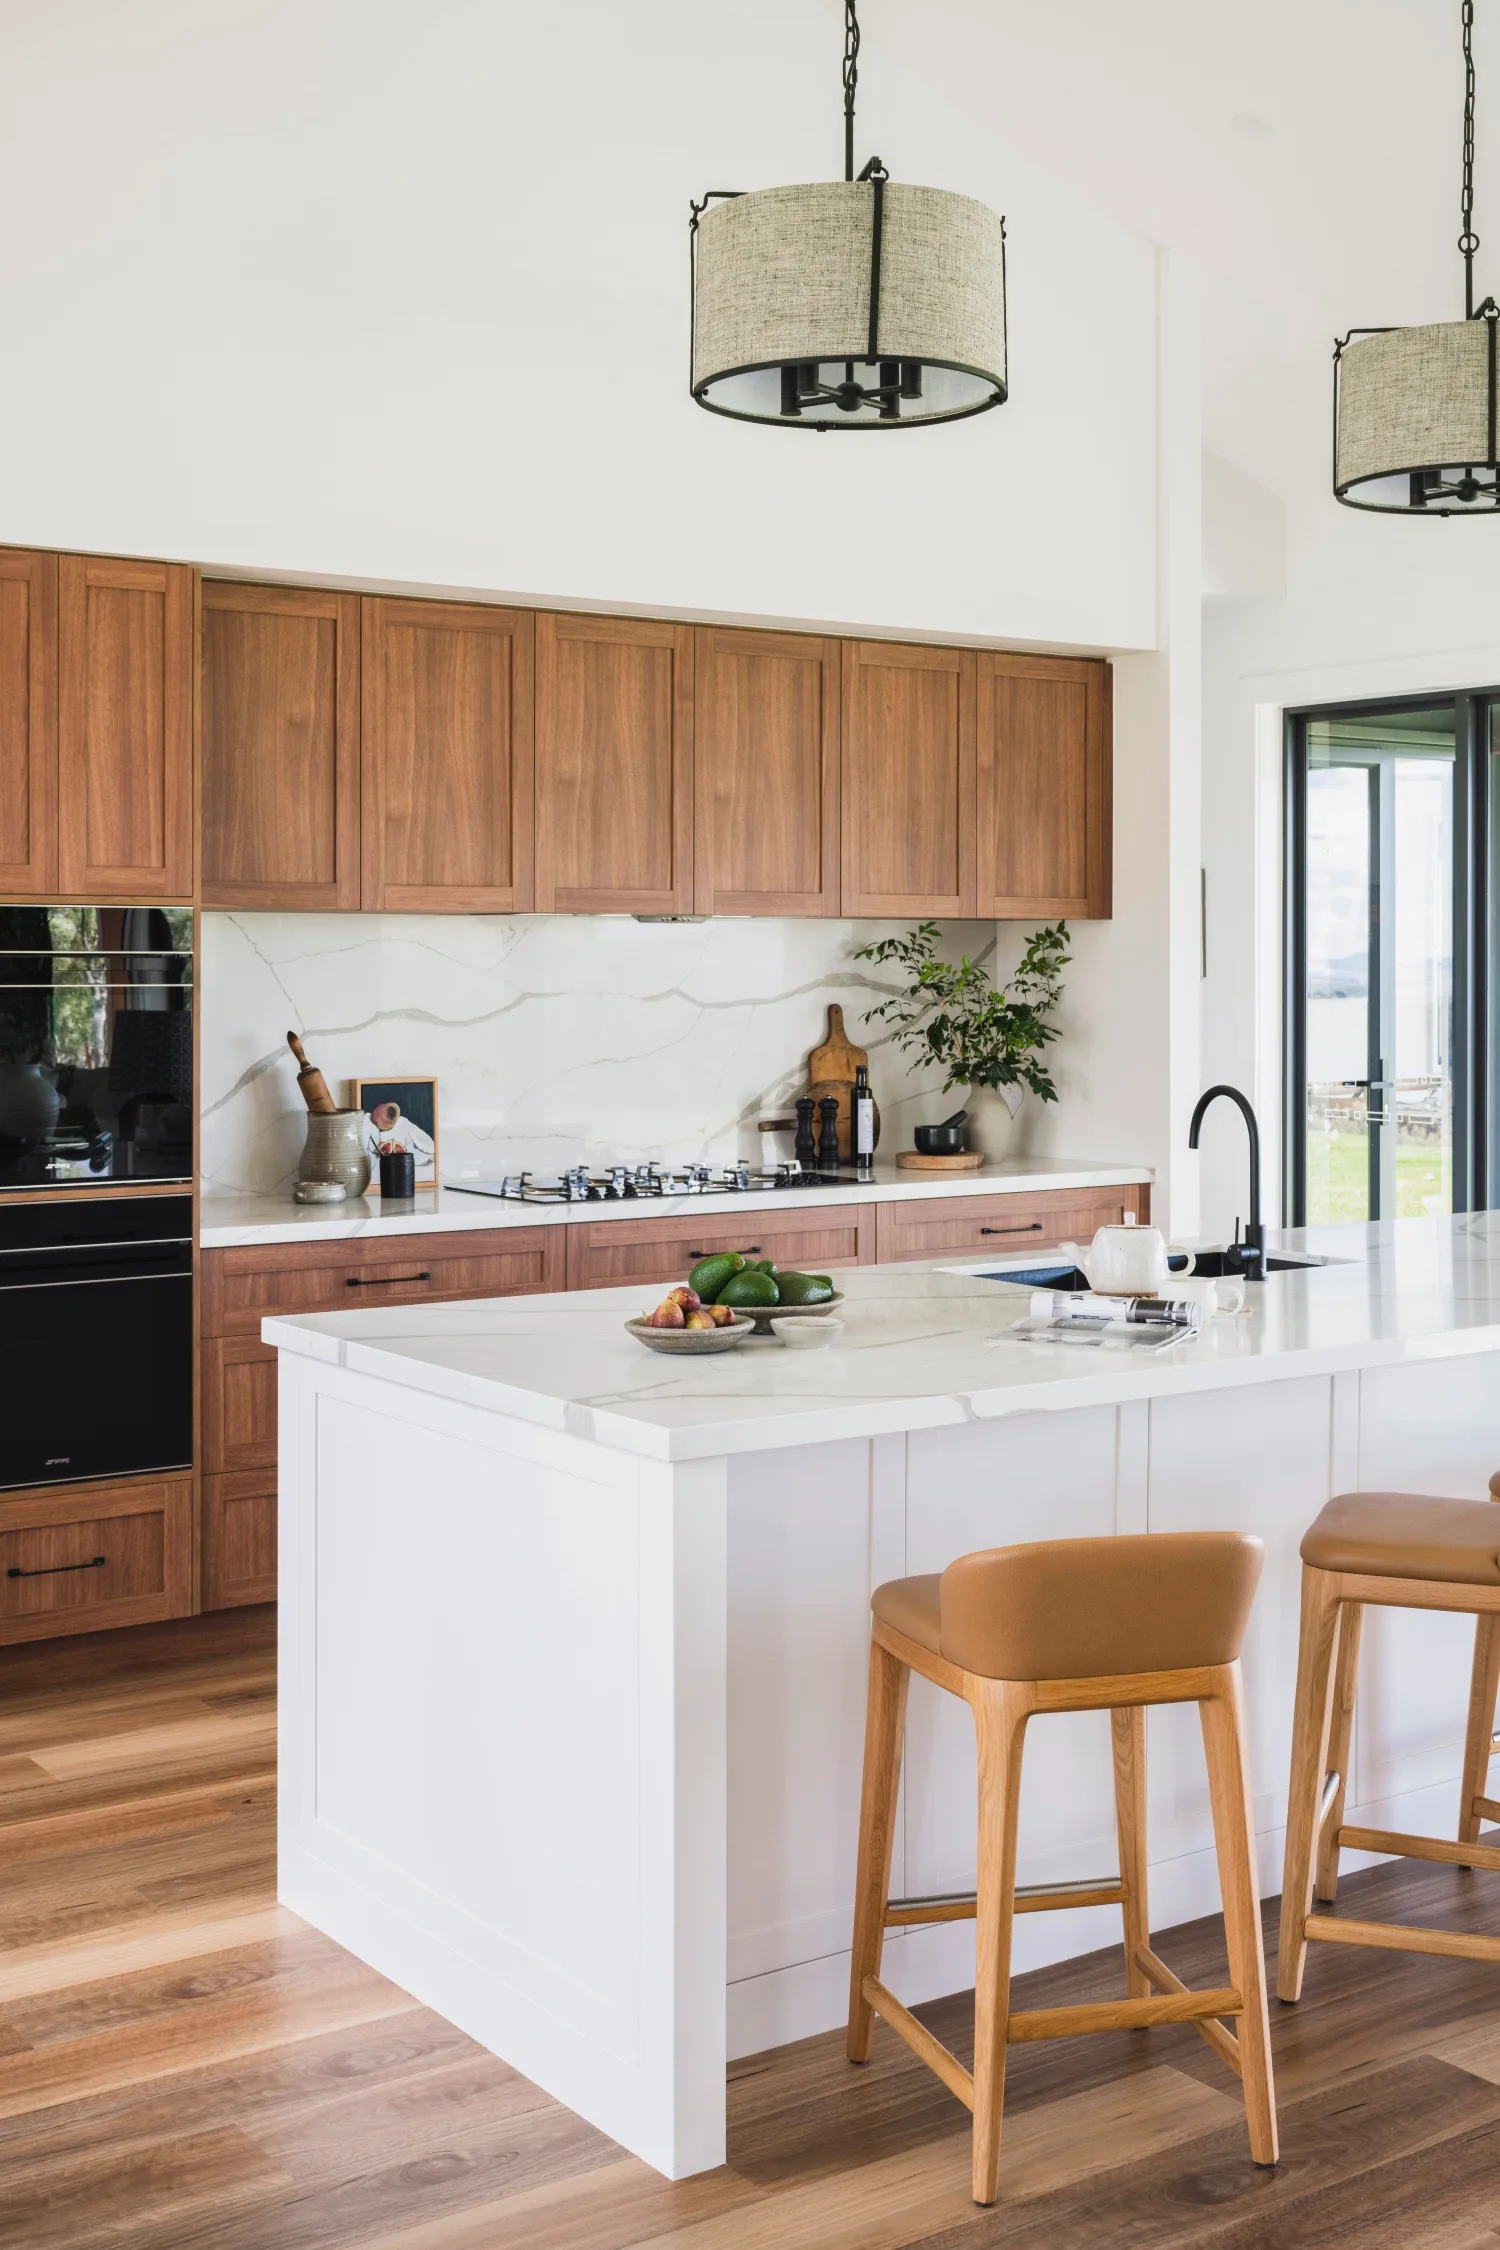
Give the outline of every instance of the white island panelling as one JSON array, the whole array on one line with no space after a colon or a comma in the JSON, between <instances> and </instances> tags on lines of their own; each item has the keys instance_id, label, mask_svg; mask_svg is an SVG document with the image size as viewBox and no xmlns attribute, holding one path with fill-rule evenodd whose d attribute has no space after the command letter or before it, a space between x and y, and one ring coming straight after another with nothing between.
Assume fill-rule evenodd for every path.
<instances>
[{"instance_id":1,"label":"white island panelling","mask_svg":"<svg viewBox=\"0 0 1500 2250\"><path fill-rule=\"evenodd\" d=\"M1307 1242L1344 1263L1271 1277L1242 1316L1147 1360L997 1341L1023 1299L971 1273L873 1267L849 1273L844 1339L825 1355L754 1346L695 1364L652 1359L619 1328L636 1292L268 1321L282 1355L283 1899L663 2170L678 2176L724 2160L724 2058L837 2024L845 2007L870 1588L987 1543L1232 1525L1263 1537L1268 1561L1245 1656L1262 1884L1279 1883L1302 1530L1331 1492L1362 1480L1478 1497L1500 1456L1500 1217L1335 1230ZM1357 1815L1451 1831L1472 1631L1466 1621L1392 1613L1369 1638L1355 1760ZM1021 1880L1098 1874L1114 1866L1107 1723L1077 1715L1038 1721L1029 1733L1022 1803ZM973 1883L975 1778L968 1716L915 1684L894 1883L911 1891ZM1191 1714L1164 1710L1148 1723L1153 1928L1216 1908L1217 1890L1201 1744ZM972 1931L952 1925L892 1938L887 1977L909 2003L972 1981ZM1117 1938L1114 1913L1024 1916L1014 1959L1023 1968Z\"/></svg>"}]
</instances>

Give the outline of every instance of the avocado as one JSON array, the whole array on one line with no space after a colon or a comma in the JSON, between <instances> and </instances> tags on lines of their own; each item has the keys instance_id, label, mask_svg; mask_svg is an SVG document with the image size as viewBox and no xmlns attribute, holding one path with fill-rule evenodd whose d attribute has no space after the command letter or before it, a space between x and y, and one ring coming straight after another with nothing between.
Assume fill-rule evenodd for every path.
<instances>
[{"instance_id":1,"label":"avocado","mask_svg":"<svg viewBox=\"0 0 1500 2250\"><path fill-rule=\"evenodd\" d=\"M779 1279L780 1302L790 1307L809 1306L828 1302L835 1293L830 1282L824 1277L798 1273L783 1273Z\"/></svg>"},{"instance_id":2,"label":"avocado","mask_svg":"<svg viewBox=\"0 0 1500 2250\"><path fill-rule=\"evenodd\" d=\"M777 1281L765 1272L748 1270L733 1275L721 1290L717 1302L737 1308L746 1307L761 1308L775 1306L781 1299Z\"/></svg>"},{"instance_id":3,"label":"avocado","mask_svg":"<svg viewBox=\"0 0 1500 2250\"><path fill-rule=\"evenodd\" d=\"M738 1253L718 1253L697 1261L688 1278L688 1284L705 1304L717 1301L726 1282L745 1269L746 1261L743 1255Z\"/></svg>"}]
</instances>

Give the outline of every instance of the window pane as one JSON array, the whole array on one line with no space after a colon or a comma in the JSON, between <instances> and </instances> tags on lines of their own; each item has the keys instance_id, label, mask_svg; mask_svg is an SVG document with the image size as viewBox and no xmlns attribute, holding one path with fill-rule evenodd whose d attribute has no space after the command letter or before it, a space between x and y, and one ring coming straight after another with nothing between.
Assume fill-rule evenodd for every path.
<instances>
[{"instance_id":1,"label":"window pane","mask_svg":"<svg viewBox=\"0 0 1500 2250\"><path fill-rule=\"evenodd\" d=\"M1449 757L1396 757L1394 776L1394 1086L1387 1097L1394 1102L1396 1216L1411 1217L1452 1210L1452 1025L1453 1021L1452 804L1454 767Z\"/></svg>"},{"instance_id":2,"label":"window pane","mask_svg":"<svg viewBox=\"0 0 1500 2250\"><path fill-rule=\"evenodd\" d=\"M1370 1217L1370 1158L1367 1090L1359 1083L1369 1076L1371 774L1365 765L1313 765L1307 778L1306 1177L1308 1224L1361 1220Z\"/></svg>"}]
</instances>

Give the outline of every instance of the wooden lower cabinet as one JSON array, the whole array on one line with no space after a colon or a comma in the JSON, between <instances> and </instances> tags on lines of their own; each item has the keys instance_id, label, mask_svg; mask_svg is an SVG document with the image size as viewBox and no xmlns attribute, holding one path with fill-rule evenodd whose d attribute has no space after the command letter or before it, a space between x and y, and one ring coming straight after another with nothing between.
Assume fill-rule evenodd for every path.
<instances>
[{"instance_id":1,"label":"wooden lower cabinet","mask_svg":"<svg viewBox=\"0 0 1500 2250\"><path fill-rule=\"evenodd\" d=\"M0 1502L0 1644L159 1621L192 1612L193 1487L191 1477L164 1480L74 1485Z\"/></svg>"},{"instance_id":2,"label":"wooden lower cabinet","mask_svg":"<svg viewBox=\"0 0 1500 2250\"><path fill-rule=\"evenodd\" d=\"M259 1338L262 1318L279 1313L294 1315L384 1305L560 1291L565 1285L565 1228L555 1225L464 1234L238 1247L204 1253L201 1263L201 1608L211 1610L274 1599L276 1590L277 1354Z\"/></svg>"},{"instance_id":3,"label":"wooden lower cabinet","mask_svg":"<svg viewBox=\"0 0 1500 2250\"><path fill-rule=\"evenodd\" d=\"M645 1285L681 1281L698 1257L719 1251L743 1251L773 1258L782 1266L817 1272L876 1261L875 1205L839 1207L824 1214L811 1209L777 1212L749 1210L732 1224L687 1218L572 1223L566 1230L569 1289L617 1286L637 1281Z\"/></svg>"},{"instance_id":4,"label":"wooden lower cabinet","mask_svg":"<svg viewBox=\"0 0 1500 2250\"><path fill-rule=\"evenodd\" d=\"M1150 1190L1146 1184L1097 1189L1048 1191L886 1203L878 1205L877 1241L879 1262L886 1263L942 1257L1050 1249L1066 1238L1085 1242L1099 1226L1121 1223L1128 1212L1143 1223L1149 1218Z\"/></svg>"}]
</instances>

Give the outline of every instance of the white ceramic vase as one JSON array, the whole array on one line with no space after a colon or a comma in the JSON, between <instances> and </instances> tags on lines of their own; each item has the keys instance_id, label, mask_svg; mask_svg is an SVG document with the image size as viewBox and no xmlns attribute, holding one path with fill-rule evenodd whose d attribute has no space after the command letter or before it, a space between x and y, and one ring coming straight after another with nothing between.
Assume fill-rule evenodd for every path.
<instances>
[{"instance_id":1,"label":"white ceramic vase","mask_svg":"<svg viewBox=\"0 0 1500 2250\"><path fill-rule=\"evenodd\" d=\"M1010 1154L1016 1130L1016 1117L1005 1098L994 1089L976 1085L965 1088L965 1105L967 1112L965 1143L968 1150L981 1153L987 1162L1000 1162Z\"/></svg>"}]
</instances>

